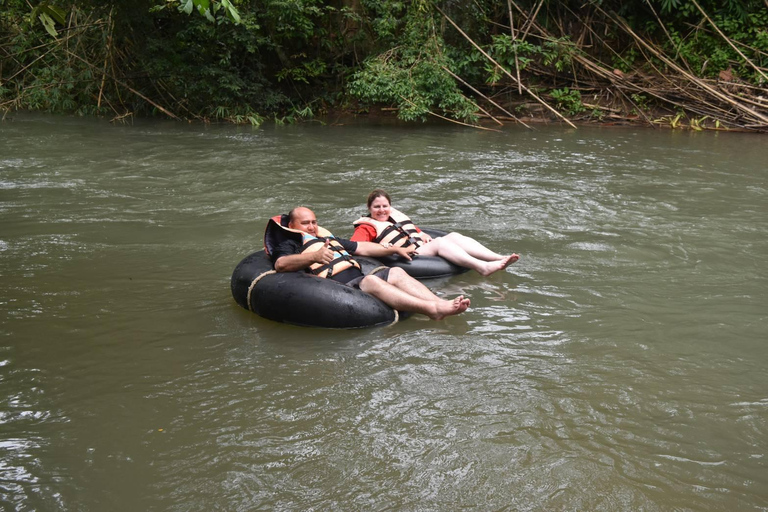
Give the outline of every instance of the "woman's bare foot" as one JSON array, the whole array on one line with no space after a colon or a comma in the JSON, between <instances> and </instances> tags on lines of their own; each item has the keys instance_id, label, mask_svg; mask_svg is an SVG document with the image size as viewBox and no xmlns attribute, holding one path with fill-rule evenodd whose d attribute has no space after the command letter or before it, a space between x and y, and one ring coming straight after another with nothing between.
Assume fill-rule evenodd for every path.
<instances>
[{"instance_id":1,"label":"woman's bare foot","mask_svg":"<svg viewBox=\"0 0 768 512\"><path fill-rule=\"evenodd\" d=\"M508 256L498 260L483 263L485 264L477 269L480 274L484 276L488 276L496 272L505 268L519 259L519 256L516 254L512 254Z\"/></svg>"},{"instance_id":2,"label":"woman's bare foot","mask_svg":"<svg viewBox=\"0 0 768 512\"><path fill-rule=\"evenodd\" d=\"M447 300L443 300L435 303L435 311L434 315L428 315L434 320L441 320L447 316L459 314L467 310L470 304L470 299L464 298L464 296L458 296L451 301Z\"/></svg>"},{"instance_id":3,"label":"woman's bare foot","mask_svg":"<svg viewBox=\"0 0 768 512\"><path fill-rule=\"evenodd\" d=\"M505 268L511 264L516 263L519 259L519 255L518 255L514 253L512 254L503 260L505 261L503 268Z\"/></svg>"}]
</instances>

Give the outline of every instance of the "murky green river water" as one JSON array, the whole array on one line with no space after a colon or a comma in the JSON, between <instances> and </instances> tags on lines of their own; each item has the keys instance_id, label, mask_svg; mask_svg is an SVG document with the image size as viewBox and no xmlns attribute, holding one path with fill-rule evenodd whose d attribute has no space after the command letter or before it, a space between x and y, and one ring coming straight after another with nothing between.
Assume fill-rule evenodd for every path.
<instances>
[{"instance_id":1,"label":"murky green river water","mask_svg":"<svg viewBox=\"0 0 768 512\"><path fill-rule=\"evenodd\" d=\"M247 128L140 122L131 126L57 117L19 116L0 123L0 498L4 510L72 511L433 510L767 510L768 502L768 146L764 136L623 129L507 128L502 134L441 126L402 127L361 124ZM288 326L264 320L236 305L230 294L230 274L241 258L261 247L265 220L298 204L312 205L322 224L339 235L351 235L351 223L364 209L365 195L376 186L388 188L396 205L422 225L468 233L499 251L521 253L521 262L486 279L473 272L427 283L440 294L470 296L473 305L466 314L437 323L417 316L387 328L333 331Z\"/></svg>"}]
</instances>

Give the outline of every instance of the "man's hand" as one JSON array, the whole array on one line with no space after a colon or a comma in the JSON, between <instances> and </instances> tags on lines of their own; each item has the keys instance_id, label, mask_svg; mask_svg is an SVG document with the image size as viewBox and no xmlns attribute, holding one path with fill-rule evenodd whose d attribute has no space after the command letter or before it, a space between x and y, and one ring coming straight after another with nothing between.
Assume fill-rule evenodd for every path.
<instances>
[{"instance_id":1,"label":"man's hand","mask_svg":"<svg viewBox=\"0 0 768 512\"><path fill-rule=\"evenodd\" d=\"M333 253L329 246L329 241L327 238L323 247L311 254L314 256L313 261L321 264L327 264L333 261Z\"/></svg>"},{"instance_id":2,"label":"man's hand","mask_svg":"<svg viewBox=\"0 0 768 512\"><path fill-rule=\"evenodd\" d=\"M324 246L317 251L286 255L277 259L274 265L277 272L290 272L303 270L316 263L323 264L330 263L333 259L333 252L329 247L329 242L327 239Z\"/></svg>"},{"instance_id":3,"label":"man's hand","mask_svg":"<svg viewBox=\"0 0 768 512\"><path fill-rule=\"evenodd\" d=\"M393 255L397 255L410 261L416 250L413 246L407 248L403 247L393 246L389 244L385 246L379 243L371 242L364 242L358 242L357 248L354 254L356 255L373 257L375 258Z\"/></svg>"},{"instance_id":4,"label":"man's hand","mask_svg":"<svg viewBox=\"0 0 768 512\"><path fill-rule=\"evenodd\" d=\"M407 247L401 247L391 246L390 249L392 254L396 254L405 259L411 261L413 256L416 254L416 250L413 246Z\"/></svg>"}]
</instances>

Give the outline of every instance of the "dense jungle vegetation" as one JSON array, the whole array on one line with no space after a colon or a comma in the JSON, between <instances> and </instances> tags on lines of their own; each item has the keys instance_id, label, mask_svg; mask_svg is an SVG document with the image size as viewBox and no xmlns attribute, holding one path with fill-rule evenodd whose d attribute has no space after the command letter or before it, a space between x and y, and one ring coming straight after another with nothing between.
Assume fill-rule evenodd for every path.
<instances>
[{"instance_id":1,"label":"dense jungle vegetation","mask_svg":"<svg viewBox=\"0 0 768 512\"><path fill-rule=\"evenodd\" d=\"M180 119L259 124L267 120L280 123L315 118L332 119L341 113L393 115L410 122L434 117L487 129L505 122L530 123L536 121L641 123L675 128L768 131L768 0L132 0L0 0L0 115L25 110L105 116L116 121L151 115Z\"/></svg>"}]
</instances>

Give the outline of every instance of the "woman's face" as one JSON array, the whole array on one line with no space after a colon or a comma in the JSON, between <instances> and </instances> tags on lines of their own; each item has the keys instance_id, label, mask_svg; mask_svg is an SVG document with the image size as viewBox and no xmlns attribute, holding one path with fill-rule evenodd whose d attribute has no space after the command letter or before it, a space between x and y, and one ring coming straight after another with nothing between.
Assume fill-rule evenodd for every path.
<instances>
[{"instance_id":1,"label":"woman's face","mask_svg":"<svg viewBox=\"0 0 768 512\"><path fill-rule=\"evenodd\" d=\"M388 200L384 196L379 196L373 200L369 209L371 216L374 220L383 221L388 221L390 214L390 205Z\"/></svg>"}]
</instances>

